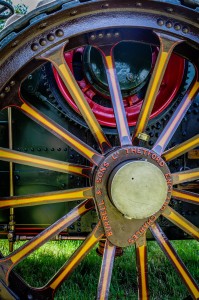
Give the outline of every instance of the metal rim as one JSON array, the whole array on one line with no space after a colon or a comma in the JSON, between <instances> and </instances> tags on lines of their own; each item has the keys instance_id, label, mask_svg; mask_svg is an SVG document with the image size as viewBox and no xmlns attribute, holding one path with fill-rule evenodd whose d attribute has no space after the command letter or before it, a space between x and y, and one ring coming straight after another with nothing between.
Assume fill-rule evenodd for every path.
<instances>
[{"instance_id":1,"label":"metal rim","mask_svg":"<svg viewBox=\"0 0 199 300\"><path fill-rule=\"evenodd\" d=\"M10 286L14 292L24 299L32 295L33 299L52 299L57 289L95 244L105 236L106 240L103 256L97 295L97 299L108 299L109 289L116 247L122 247L135 244L137 259L139 299L149 299L149 294L147 274L146 241L146 230L149 228L165 254L170 260L181 277L193 298L198 299L199 289L196 283L162 231L156 220L161 215L176 225L194 238L198 238L198 229L172 208L169 204L171 198L192 203L198 204L198 195L187 191L182 191L176 188L178 184L199 179L198 169L194 169L177 173L170 173L167 163L199 145L199 139L198 134L185 142L172 148L165 150L174 133L190 106L199 89L197 59L196 55L198 48L197 41L197 27L195 23L197 16L191 9L187 16L187 9L170 4L168 10L168 5L163 2L151 1L145 3L112 1L98 1L70 7L66 4L58 12L37 21L8 42L3 38L1 55L3 59L1 68L3 75L0 79L1 91L1 109L14 106L69 145L86 158L93 167L73 165L18 152L11 149L0 148L0 156L1 160L76 174L90 179L90 187L59 192L14 197L11 192L11 197L1 200L1 208L10 208L21 206L44 204L63 201L84 200L81 204L19 249L0 261L1 270L0 275L5 286L10 282ZM22 96L20 92L21 83L27 75L46 61L50 61L56 69L63 80L97 142L100 151L96 151L69 132L30 105ZM110 201L107 184L110 173L123 162L146 159L150 164L154 164L161 169L167 183L167 196L160 210L147 218L129 220L122 215ZM17 264L36 249L88 211L93 209L95 205L99 215L99 222L94 229L71 258L44 287L38 289L27 286L12 270ZM106 70L117 126L119 141L118 147L112 147L84 98L63 58L63 52L86 44L93 45L102 53ZM145 42L159 47L160 49L156 63L135 129L131 137L128 125L115 70L112 55L113 46L121 40L140 40L140 36ZM142 141L147 141L148 137L145 131L166 66L173 51L192 61L196 69L196 73L191 84L173 115L167 124L151 150L141 146ZM62 24L63 17L65 21L66 11L68 19ZM121 223L126 230L121 230ZM108 40L111 35L111 46ZM30 34L35 28L34 35ZM83 28L80 35L79 28ZM52 18L48 25L48 19ZM7 286L7 292L11 293Z\"/></svg>"}]
</instances>

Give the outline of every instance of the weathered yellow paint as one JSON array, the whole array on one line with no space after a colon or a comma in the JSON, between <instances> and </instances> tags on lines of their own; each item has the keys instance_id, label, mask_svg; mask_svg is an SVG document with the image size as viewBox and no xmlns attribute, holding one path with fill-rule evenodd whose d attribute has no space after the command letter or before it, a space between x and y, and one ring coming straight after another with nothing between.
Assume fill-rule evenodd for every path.
<instances>
[{"instance_id":1,"label":"weathered yellow paint","mask_svg":"<svg viewBox=\"0 0 199 300\"><path fill-rule=\"evenodd\" d=\"M92 187L87 187L89 188L83 188L72 190L56 192L49 193L45 193L37 195L22 196L10 197L10 199L0 199L0 208L16 207L25 206L31 205L31 206L44 204L65 202L77 200L83 200L89 198L93 198L92 191Z\"/></svg>"},{"instance_id":2,"label":"weathered yellow paint","mask_svg":"<svg viewBox=\"0 0 199 300\"><path fill-rule=\"evenodd\" d=\"M101 146L104 142L110 146L97 120L83 94L81 90L75 80L66 62L64 62L57 67L56 63L54 65L62 79L64 83L72 97L86 121L94 135L96 136L99 143Z\"/></svg>"},{"instance_id":3,"label":"weathered yellow paint","mask_svg":"<svg viewBox=\"0 0 199 300\"><path fill-rule=\"evenodd\" d=\"M102 285L100 291L100 295L98 295L98 300L102 300L106 299L107 294L110 282L110 277L112 272L112 268L111 263L112 265L113 256L115 252L115 246L111 245L110 244L108 240L105 242L109 244L105 246L103 259L106 259L106 263L105 272L103 272ZM105 256L106 254L106 258Z\"/></svg>"},{"instance_id":4,"label":"weathered yellow paint","mask_svg":"<svg viewBox=\"0 0 199 300\"><path fill-rule=\"evenodd\" d=\"M50 284L50 288L51 288L54 290L58 289L57 288L73 269L81 260L84 256L99 240L103 235L103 233L96 235L94 230L92 233L85 241L77 250L71 258L68 263L66 263L65 267L63 267L62 271L56 276L55 277ZM99 225L95 226L98 227L98 226Z\"/></svg>"},{"instance_id":5,"label":"weathered yellow paint","mask_svg":"<svg viewBox=\"0 0 199 300\"><path fill-rule=\"evenodd\" d=\"M193 236L194 238L199 239L199 229L194 225L187 220L173 209L171 207L167 206L167 208L162 213L163 216L175 224L184 231Z\"/></svg>"},{"instance_id":6,"label":"weathered yellow paint","mask_svg":"<svg viewBox=\"0 0 199 300\"><path fill-rule=\"evenodd\" d=\"M105 56L105 59L110 77L112 88L111 86L114 95L114 99L116 104L115 109L117 110L117 114L120 122L119 127L120 127L119 129L121 132L122 137L129 136L129 132L127 130L125 121L122 111L120 100L120 92L118 91L116 74L115 74L113 62L111 56Z\"/></svg>"},{"instance_id":7,"label":"weathered yellow paint","mask_svg":"<svg viewBox=\"0 0 199 300\"><path fill-rule=\"evenodd\" d=\"M173 160L175 158L181 155L198 146L199 146L199 134L196 135L190 139L182 143L181 144L174 147L163 153L163 158L167 161Z\"/></svg>"},{"instance_id":8,"label":"weathered yellow paint","mask_svg":"<svg viewBox=\"0 0 199 300\"><path fill-rule=\"evenodd\" d=\"M158 143L158 145L162 148L164 148L165 143L167 142L168 138L172 132L176 130L176 127L178 122L181 118L189 103L192 101L196 94L199 88L199 83L197 80L192 87L189 92L186 96L186 101L185 99L184 103L180 109L178 109L177 114L175 118L171 124L169 128L162 138L160 140Z\"/></svg>"},{"instance_id":9,"label":"weathered yellow paint","mask_svg":"<svg viewBox=\"0 0 199 300\"><path fill-rule=\"evenodd\" d=\"M192 293L194 295L195 299L198 299L199 295L199 291L186 269L181 264L178 258L167 243L155 225L152 225L154 231L165 250L168 255L177 269L184 280Z\"/></svg>"},{"instance_id":10,"label":"weathered yellow paint","mask_svg":"<svg viewBox=\"0 0 199 300\"><path fill-rule=\"evenodd\" d=\"M179 184L180 183L188 182L190 181L199 179L199 168L193 168L195 169L180 172L174 173L172 175L173 185Z\"/></svg>"},{"instance_id":11,"label":"weathered yellow paint","mask_svg":"<svg viewBox=\"0 0 199 300\"><path fill-rule=\"evenodd\" d=\"M52 159L37 156L24 153L22 153L12 150L1 148L0 149L0 158L1 160L10 161L17 163L46 169L67 173L75 173L81 175L83 174L83 170L88 168L86 167L78 166L67 163L61 161L57 161Z\"/></svg>"},{"instance_id":12,"label":"weathered yellow paint","mask_svg":"<svg viewBox=\"0 0 199 300\"><path fill-rule=\"evenodd\" d=\"M173 189L172 192L172 197L182 200L187 201L185 202L195 203L193 204L198 203L199 203L199 195L191 193L185 191L181 191L176 189Z\"/></svg>"},{"instance_id":13,"label":"weathered yellow paint","mask_svg":"<svg viewBox=\"0 0 199 300\"><path fill-rule=\"evenodd\" d=\"M32 252L39 247L43 243L54 235L60 228L65 226L71 221L75 218L79 216L84 213L87 209L86 210L85 206L83 206L76 210L71 214L70 214L63 220L54 225L51 229L47 230L44 234L42 234L29 242L29 243L26 244L26 247L20 249L15 251L12 255L11 253L10 259L12 262L13 263L12 268L19 262L27 255Z\"/></svg>"},{"instance_id":14,"label":"weathered yellow paint","mask_svg":"<svg viewBox=\"0 0 199 300\"><path fill-rule=\"evenodd\" d=\"M70 143L73 147L84 153L86 156L92 160L93 156L97 153L95 153L88 148L84 146L85 145L79 142L64 131L52 123L47 119L43 116L37 111L25 103L24 102L20 108L23 111L35 120L42 124L50 130L52 131L62 138L67 142L65 143Z\"/></svg>"},{"instance_id":15,"label":"weathered yellow paint","mask_svg":"<svg viewBox=\"0 0 199 300\"><path fill-rule=\"evenodd\" d=\"M146 262L146 245L141 245L143 246L139 246L137 249L139 257L140 267L141 282L141 286L139 284L139 289L141 288L141 291L139 293L139 298L140 300L144 300L148 299L148 289L146 275L147 277ZM140 295L141 293L142 297L141 299Z\"/></svg>"}]
</instances>

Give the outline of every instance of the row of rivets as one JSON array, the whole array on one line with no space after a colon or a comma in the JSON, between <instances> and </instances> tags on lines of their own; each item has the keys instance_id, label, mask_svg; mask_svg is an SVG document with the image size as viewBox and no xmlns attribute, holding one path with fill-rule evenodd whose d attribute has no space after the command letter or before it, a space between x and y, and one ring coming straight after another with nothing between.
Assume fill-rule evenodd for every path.
<instances>
[{"instance_id":1,"label":"row of rivets","mask_svg":"<svg viewBox=\"0 0 199 300\"><path fill-rule=\"evenodd\" d=\"M172 27L177 31L182 30L182 32L186 34L187 33L190 31L188 27L186 26L182 26L181 24L177 23L173 24L172 21L168 20L169 21L166 21L160 18L157 20L157 24L160 26L161 26L165 25L168 28L172 28Z\"/></svg>"},{"instance_id":2,"label":"row of rivets","mask_svg":"<svg viewBox=\"0 0 199 300\"><path fill-rule=\"evenodd\" d=\"M7 85L4 89L4 93L3 91L0 95L0 98L3 99L6 95L6 93L9 93L11 89L11 87L15 85L15 81L11 81L9 85Z\"/></svg>"},{"instance_id":3,"label":"row of rivets","mask_svg":"<svg viewBox=\"0 0 199 300\"><path fill-rule=\"evenodd\" d=\"M31 49L34 51L37 51L39 48L39 46L45 46L49 40L49 42L50 42L54 41L55 37L62 37L64 34L63 30L59 29L55 31L55 34L51 33L46 36L46 38L41 38L39 41L39 43L34 43L31 45Z\"/></svg>"},{"instance_id":4,"label":"row of rivets","mask_svg":"<svg viewBox=\"0 0 199 300\"><path fill-rule=\"evenodd\" d=\"M116 38L120 36L120 33L118 32L111 32L105 33L99 32L101 33L95 34L90 35L90 39L92 40L105 38L109 38L114 37Z\"/></svg>"}]
</instances>

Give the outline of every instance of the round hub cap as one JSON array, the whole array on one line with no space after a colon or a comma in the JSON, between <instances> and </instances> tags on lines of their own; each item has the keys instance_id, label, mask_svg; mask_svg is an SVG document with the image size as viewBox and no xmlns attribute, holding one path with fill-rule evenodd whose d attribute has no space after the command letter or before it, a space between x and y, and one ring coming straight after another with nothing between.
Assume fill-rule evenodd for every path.
<instances>
[{"instance_id":1,"label":"round hub cap","mask_svg":"<svg viewBox=\"0 0 199 300\"><path fill-rule=\"evenodd\" d=\"M141 219L146 218L152 215L158 211L162 206L167 196L168 188L166 180L163 174L159 168L152 164L146 161L131 161L119 166L112 172L109 183L110 189L110 194L112 201L117 209L126 217L132 219Z\"/></svg>"}]
</instances>

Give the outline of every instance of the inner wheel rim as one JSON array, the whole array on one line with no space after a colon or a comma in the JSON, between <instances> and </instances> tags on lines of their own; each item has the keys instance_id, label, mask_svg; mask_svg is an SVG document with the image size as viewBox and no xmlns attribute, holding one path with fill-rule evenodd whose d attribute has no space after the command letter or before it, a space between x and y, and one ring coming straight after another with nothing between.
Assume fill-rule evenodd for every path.
<instances>
[{"instance_id":1,"label":"inner wheel rim","mask_svg":"<svg viewBox=\"0 0 199 300\"><path fill-rule=\"evenodd\" d=\"M106 239L98 288L97 299L107 299L108 296L116 246L124 247L135 243L137 259L139 299L149 299L149 293L147 275L146 242L146 229L150 229L153 235L182 278L191 295L197 300L199 292L198 286L163 233L156 220L160 215L172 222L194 238L198 238L198 228L175 211L169 204L171 193L171 198L198 204L198 198L197 194L179 190L177 185L199 179L198 167L185 171L175 172L165 169L164 178L160 183L162 191L166 180L168 196L158 211L156 206L146 219L129 220L119 213L119 227L110 225L114 218L107 219L108 214L115 213L108 198L105 208L103 198L114 192L108 191L109 174L121 163L127 161L123 151L129 151L131 164L135 154L132 149L143 158L140 145L149 139L146 128L153 108L155 99L167 64L174 49L179 54L186 58L193 56L193 64L198 43L195 38L197 30L194 25L187 26L188 20L195 20L195 14L191 12L189 17L186 21L180 20L180 15L173 16L173 21L166 20L167 16L160 8L166 8L164 3L155 1L145 5L144 9L134 1L125 8L126 3L116 2L117 10L112 9L104 14L104 8L100 1L82 5L80 15L76 16L76 12L70 8L65 8L70 15L69 20L58 28L63 17L55 19L56 29L52 24L43 28L40 34L26 38L20 47L12 41L12 49L7 52L6 39L2 55L6 57L1 66L5 77L0 78L2 88L0 95L2 100L1 108L14 106L67 144L85 158L92 166L70 164L65 162L24 153L11 149L0 148L0 156L3 161L8 161L51 170L81 176L90 180L90 186L64 191L58 191L33 195L15 196L11 192L9 197L1 199L1 208L11 208L21 206L65 202L77 200L82 202L65 216L52 225L19 249L0 261L0 276L6 287L10 279L9 287L23 299L30 296L36 299L53 299L55 291L99 240ZM139 41L137 26L142 28L142 21L144 29L140 29L146 42L160 48L158 58L150 81L142 108L132 137L130 132L117 79L112 52L112 46L119 42L124 33L124 41L128 38L130 33ZM47 61L52 63L64 81L97 143L97 146L93 148L80 137L70 132L31 105L20 91L21 83L28 74ZM99 221L87 238L69 260L43 288L31 288L13 274L12 269L32 252L71 224L96 206L99 213ZM104 133L78 87L76 81L64 60L63 52L72 50L77 47L84 46L85 42L96 47L102 53L105 67L117 126L119 143L115 145L111 143ZM190 106L199 88L197 68L192 82L174 113L157 139L152 150L146 148L150 156L156 163L155 169L162 163L169 162L199 145L198 134L178 145L165 151L174 133ZM93 15L88 11L91 7L95 13L94 17L99 21L98 28L92 28L86 25L81 35L78 33L82 20L89 20L88 24L93 24ZM112 45L106 42L102 43L102 29L111 25L106 22L111 22L112 38ZM13 54L16 54L16 62L8 64L10 56L13 60ZM147 26L143 13L148 15L149 24ZM112 158L110 173L106 171ZM131 233L127 228L130 223L133 227ZM135 12L131 9L131 5L137 5ZM157 19L157 11L164 15ZM19 53L13 49L16 45L20 49ZM26 47L30 51L23 57ZM137 24L138 13L142 16ZM23 38L23 31L19 36L19 40ZM115 23L116 16L119 21L119 25ZM143 162L143 166L148 166L148 162ZM105 183L106 189L99 185ZM123 237L123 231L129 234ZM170 24L172 28L167 35ZM122 8L121 15L117 12ZM121 24L121 30L116 29ZM30 26L42 25L37 23ZM185 11L180 7L179 11ZM10 75L13 69L14 75ZM120 162L116 162L119 156ZM20 283L17 288L16 282ZM26 33L28 37L29 28ZM164 23L167 29L163 28ZM185 39L185 46L182 45Z\"/></svg>"}]
</instances>

